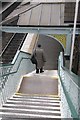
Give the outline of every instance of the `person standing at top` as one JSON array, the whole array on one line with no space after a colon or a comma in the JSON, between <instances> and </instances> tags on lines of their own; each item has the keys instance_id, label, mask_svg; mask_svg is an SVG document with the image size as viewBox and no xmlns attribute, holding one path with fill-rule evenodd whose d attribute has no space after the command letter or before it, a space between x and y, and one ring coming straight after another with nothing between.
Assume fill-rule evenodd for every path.
<instances>
[{"instance_id":1,"label":"person standing at top","mask_svg":"<svg viewBox=\"0 0 80 120\"><path fill-rule=\"evenodd\" d=\"M43 68L44 64L46 61L45 55L44 54L44 50L42 49L40 44L37 45L39 46L35 49L34 53L33 53L37 61L36 68L36 73L39 73L39 69L41 74L43 71L44 73Z\"/></svg>"}]
</instances>

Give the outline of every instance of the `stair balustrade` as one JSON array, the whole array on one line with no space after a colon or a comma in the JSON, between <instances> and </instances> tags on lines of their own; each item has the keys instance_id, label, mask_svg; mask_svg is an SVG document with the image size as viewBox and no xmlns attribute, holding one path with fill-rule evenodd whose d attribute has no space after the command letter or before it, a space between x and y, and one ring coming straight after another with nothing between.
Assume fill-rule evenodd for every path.
<instances>
[{"instance_id":1,"label":"stair balustrade","mask_svg":"<svg viewBox=\"0 0 80 120\"><path fill-rule=\"evenodd\" d=\"M3 66L4 65L0 65L0 72L1 70L0 79L0 103L2 104L0 104L2 107L3 103L5 103L7 99L11 97L11 95L13 95L16 91L17 87L19 84L21 76L34 70L35 67L34 66L31 62L30 59L30 54L20 51L19 51L17 56L16 57L16 58L13 64L9 64L8 66L8 64Z\"/></svg>"},{"instance_id":2,"label":"stair balustrade","mask_svg":"<svg viewBox=\"0 0 80 120\"><path fill-rule=\"evenodd\" d=\"M61 95L61 105L62 113L64 118L71 118L75 119L76 118L78 120L80 117L80 101L79 103L80 99L80 77L71 72L66 68L65 69L63 58L63 53L61 52L59 57L58 70L60 81L60 87L61 91L60 89Z\"/></svg>"}]
</instances>

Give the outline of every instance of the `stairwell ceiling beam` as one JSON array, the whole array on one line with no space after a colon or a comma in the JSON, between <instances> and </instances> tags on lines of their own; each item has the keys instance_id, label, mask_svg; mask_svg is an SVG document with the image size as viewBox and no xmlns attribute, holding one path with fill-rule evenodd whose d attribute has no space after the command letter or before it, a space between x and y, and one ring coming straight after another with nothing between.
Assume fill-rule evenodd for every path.
<instances>
[{"instance_id":1,"label":"stairwell ceiling beam","mask_svg":"<svg viewBox=\"0 0 80 120\"><path fill-rule=\"evenodd\" d=\"M73 30L73 28L69 27L24 27L10 26L2 26L0 29L2 31L12 33L32 33L45 34L72 34ZM80 34L80 28L76 28L76 34Z\"/></svg>"}]
</instances>

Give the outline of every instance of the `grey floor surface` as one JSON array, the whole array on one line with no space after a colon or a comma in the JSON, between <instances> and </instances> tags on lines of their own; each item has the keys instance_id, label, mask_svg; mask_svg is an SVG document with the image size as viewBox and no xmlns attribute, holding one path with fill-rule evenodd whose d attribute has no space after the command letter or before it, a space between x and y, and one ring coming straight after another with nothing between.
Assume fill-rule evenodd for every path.
<instances>
[{"instance_id":1,"label":"grey floor surface","mask_svg":"<svg viewBox=\"0 0 80 120\"><path fill-rule=\"evenodd\" d=\"M33 94L48 95L58 95L58 78L57 71L55 70L45 70L44 73L36 74L34 70L34 72L23 77L20 87L18 92L24 94Z\"/></svg>"}]
</instances>

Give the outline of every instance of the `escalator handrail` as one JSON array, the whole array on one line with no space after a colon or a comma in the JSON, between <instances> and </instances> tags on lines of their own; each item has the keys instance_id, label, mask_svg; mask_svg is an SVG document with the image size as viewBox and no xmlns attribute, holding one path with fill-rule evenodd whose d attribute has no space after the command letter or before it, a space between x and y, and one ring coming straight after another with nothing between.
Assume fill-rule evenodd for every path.
<instances>
[{"instance_id":1,"label":"escalator handrail","mask_svg":"<svg viewBox=\"0 0 80 120\"><path fill-rule=\"evenodd\" d=\"M25 35L24 35L22 40L18 48L18 50L20 50L22 46L23 42L27 35L25 32Z\"/></svg>"}]
</instances>

